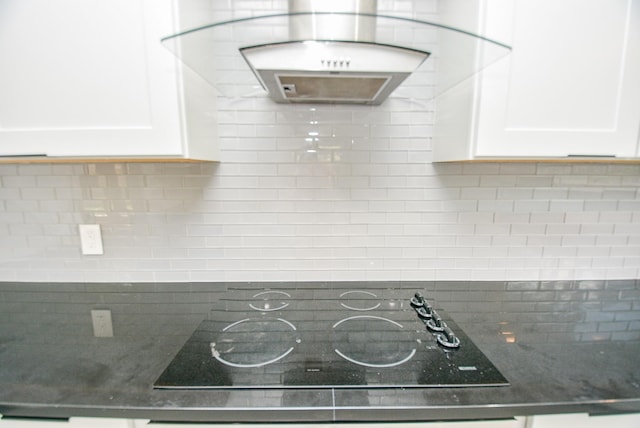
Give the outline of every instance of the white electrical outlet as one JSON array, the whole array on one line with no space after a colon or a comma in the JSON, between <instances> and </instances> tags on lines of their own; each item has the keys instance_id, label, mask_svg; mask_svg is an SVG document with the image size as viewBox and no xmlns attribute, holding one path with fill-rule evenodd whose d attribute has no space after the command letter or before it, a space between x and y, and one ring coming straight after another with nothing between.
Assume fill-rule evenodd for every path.
<instances>
[{"instance_id":1,"label":"white electrical outlet","mask_svg":"<svg viewBox=\"0 0 640 428\"><path fill-rule=\"evenodd\" d=\"M113 328L111 314L111 310L91 310L91 314L93 326L94 336L97 337L113 337Z\"/></svg>"},{"instance_id":2,"label":"white electrical outlet","mask_svg":"<svg viewBox=\"0 0 640 428\"><path fill-rule=\"evenodd\" d=\"M89 225L79 225L79 229L81 244L81 250L83 255L100 255L104 254L101 233L100 225L96 224L91 224Z\"/></svg>"}]
</instances>

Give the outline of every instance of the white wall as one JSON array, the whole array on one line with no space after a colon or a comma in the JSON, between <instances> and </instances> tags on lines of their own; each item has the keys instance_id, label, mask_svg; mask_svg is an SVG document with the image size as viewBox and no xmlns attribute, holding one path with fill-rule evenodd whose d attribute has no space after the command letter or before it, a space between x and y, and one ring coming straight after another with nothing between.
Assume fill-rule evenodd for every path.
<instances>
[{"instance_id":1,"label":"white wall","mask_svg":"<svg viewBox=\"0 0 640 428\"><path fill-rule=\"evenodd\" d=\"M603 279L640 277L640 165L532 163L478 164L432 164L431 144L434 104L395 98L378 107L312 106L280 106L260 97L240 100L221 99L218 115L222 162L218 164L133 164L115 163L24 165L0 164L0 280L37 281L136 281L464 279ZM105 250L104 256L81 256L77 224L101 223ZM432 2L378 1L383 9L424 17L433 11ZM317 153L309 153L305 138L312 129L321 134ZM273 2L258 2L269 8Z\"/></svg>"}]
</instances>

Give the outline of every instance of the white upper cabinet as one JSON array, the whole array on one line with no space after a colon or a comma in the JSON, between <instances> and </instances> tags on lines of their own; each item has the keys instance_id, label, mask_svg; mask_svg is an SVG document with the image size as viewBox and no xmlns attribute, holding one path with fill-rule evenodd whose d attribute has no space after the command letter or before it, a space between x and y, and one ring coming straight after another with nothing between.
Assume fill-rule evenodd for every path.
<instances>
[{"instance_id":1,"label":"white upper cabinet","mask_svg":"<svg viewBox=\"0 0 640 428\"><path fill-rule=\"evenodd\" d=\"M472 159L598 157L639 158L640 99L640 0L485 0L479 2L475 18L464 22L453 14L455 9L449 6L442 11L452 26L461 25L466 29L506 43L513 47L512 53L438 99L434 151L434 160L439 161Z\"/></svg>"},{"instance_id":2,"label":"white upper cabinet","mask_svg":"<svg viewBox=\"0 0 640 428\"><path fill-rule=\"evenodd\" d=\"M45 155L54 158L112 158L189 159L216 160L217 153L214 136L199 131L187 112L194 95L184 94L184 78L175 57L161 45L160 38L174 33L173 6L171 0L1 0L0 9L0 156Z\"/></svg>"},{"instance_id":3,"label":"white upper cabinet","mask_svg":"<svg viewBox=\"0 0 640 428\"><path fill-rule=\"evenodd\" d=\"M605 428L609 427L622 428L636 428L640 426L640 413L611 415L593 416L582 413L576 414L537 415L528 417L527 428Z\"/></svg>"}]
</instances>

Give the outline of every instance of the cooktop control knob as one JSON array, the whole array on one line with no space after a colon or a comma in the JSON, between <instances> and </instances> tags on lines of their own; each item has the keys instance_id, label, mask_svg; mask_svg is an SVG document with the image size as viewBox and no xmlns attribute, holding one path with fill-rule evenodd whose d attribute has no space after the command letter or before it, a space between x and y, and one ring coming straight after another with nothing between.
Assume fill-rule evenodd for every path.
<instances>
[{"instance_id":1,"label":"cooktop control knob","mask_svg":"<svg viewBox=\"0 0 640 428\"><path fill-rule=\"evenodd\" d=\"M427 328L432 331L439 332L443 331L445 329L446 325L442 320L440 316L434 311L432 315L432 318L425 322Z\"/></svg>"},{"instance_id":2,"label":"cooktop control knob","mask_svg":"<svg viewBox=\"0 0 640 428\"><path fill-rule=\"evenodd\" d=\"M460 347L460 341L459 339L448 326L445 326L441 334L438 334L436 339L439 344L447 348L456 348Z\"/></svg>"},{"instance_id":3,"label":"cooktop control knob","mask_svg":"<svg viewBox=\"0 0 640 428\"><path fill-rule=\"evenodd\" d=\"M418 292L417 291L411 299L410 298L410 303L412 307L416 308L423 307L425 304L425 300L423 296Z\"/></svg>"},{"instance_id":4,"label":"cooktop control knob","mask_svg":"<svg viewBox=\"0 0 640 428\"><path fill-rule=\"evenodd\" d=\"M431 319L432 317L432 308L425 302L425 306L415 308L418 317L424 320Z\"/></svg>"}]
</instances>

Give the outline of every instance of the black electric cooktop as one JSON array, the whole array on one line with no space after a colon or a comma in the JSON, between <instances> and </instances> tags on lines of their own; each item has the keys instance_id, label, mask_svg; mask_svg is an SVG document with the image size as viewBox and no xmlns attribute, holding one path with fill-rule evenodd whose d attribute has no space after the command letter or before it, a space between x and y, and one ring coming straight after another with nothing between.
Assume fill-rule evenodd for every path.
<instances>
[{"instance_id":1,"label":"black electric cooktop","mask_svg":"<svg viewBox=\"0 0 640 428\"><path fill-rule=\"evenodd\" d=\"M279 388L351 388L503 386L509 383L447 314L421 294L395 289L253 288L247 286L230 289L212 308L207 319L203 321L154 384L155 388L178 389Z\"/></svg>"}]
</instances>

